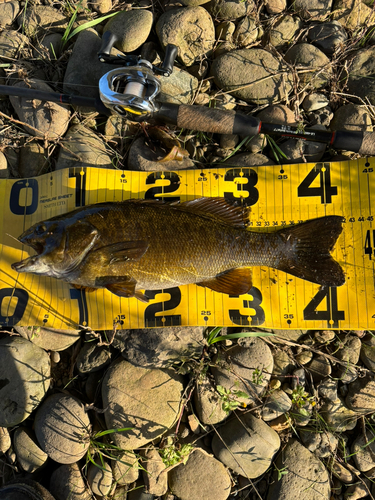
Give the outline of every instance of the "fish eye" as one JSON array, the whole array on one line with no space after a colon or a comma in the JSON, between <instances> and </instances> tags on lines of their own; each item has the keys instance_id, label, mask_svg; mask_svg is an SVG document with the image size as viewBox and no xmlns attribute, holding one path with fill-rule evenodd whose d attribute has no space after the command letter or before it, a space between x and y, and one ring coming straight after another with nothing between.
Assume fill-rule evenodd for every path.
<instances>
[{"instance_id":1,"label":"fish eye","mask_svg":"<svg viewBox=\"0 0 375 500\"><path fill-rule=\"evenodd\" d=\"M36 228L35 227L35 232L37 235L41 235L45 232L47 228L46 228L45 224L38 224Z\"/></svg>"}]
</instances>

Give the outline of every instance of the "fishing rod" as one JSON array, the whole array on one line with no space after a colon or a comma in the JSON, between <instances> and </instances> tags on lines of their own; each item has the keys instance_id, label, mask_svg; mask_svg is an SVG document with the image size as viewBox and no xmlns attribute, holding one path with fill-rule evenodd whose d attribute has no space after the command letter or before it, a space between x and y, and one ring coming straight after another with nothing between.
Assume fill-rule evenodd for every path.
<instances>
[{"instance_id":1,"label":"fishing rod","mask_svg":"<svg viewBox=\"0 0 375 500\"><path fill-rule=\"evenodd\" d=\"M160 67L155 66L147 60L135 55L110 55L110 51L119 38L109 30L103 36L98 56L100 62L122 66L108 72L99 81L99 98L94 98L0 85L0 94L93 108L102 114L109 116L114 113L123 118L138 122L154 120L160 122L172 124L184 129L223 134L233 134L245 136L255 136L261 133L325 143L334 148L356 152L365 156L375 155L375 132L349 131L331 131L317 130L262 122L259 118L230 111L198 106L159 102L156 97L160 92L160 82L155 75L170 76L173 70L174 61L178 53L178 47L172 44L167 44L164 60Z\"/></svg>"}]
</instances>

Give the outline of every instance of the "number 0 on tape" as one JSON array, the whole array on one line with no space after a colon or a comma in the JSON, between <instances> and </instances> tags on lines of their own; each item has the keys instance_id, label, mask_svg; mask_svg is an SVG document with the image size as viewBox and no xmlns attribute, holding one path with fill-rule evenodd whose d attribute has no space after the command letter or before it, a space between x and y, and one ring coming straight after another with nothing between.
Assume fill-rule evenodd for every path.
<instances>
[{"instance_id":1,"label":"number 0 on tape","mask_svg":"<svg viewBox=\"0 0 375 500\"><path fill-rule=\"evenodd\" d=\"M122 328L136 328L186 325L197 326L259 326L277 329L375 329L374 265L375 259L375 229L372 196L375 191L375 159L354 161L245 168L239 167L152 173L90 168L72 168L33 178L0 180L0 198L3 204L0 222L0 323L5 326L47 326L61 329L88 326L94 329L112 329L114 324ZM337 288L325 288L272 269L260 267L253 269L253 287L246 295L228 296L199 286L191 285L164 290L146 291L151 301L146 304L137 300L120 298L103 289L90 293L74 289L65 282L25 273L19 274L11 269L11 263L24 259L29 250L13 239L35 223L86 205L107 201L119 201L134 198L164 199L172 201L223 196L229 201L242 200L251 207L250 230L269 231L326 215L340 215L345 217L344 229L332 254L346 272L346 284Z\"/></svg>"}]
</instances>

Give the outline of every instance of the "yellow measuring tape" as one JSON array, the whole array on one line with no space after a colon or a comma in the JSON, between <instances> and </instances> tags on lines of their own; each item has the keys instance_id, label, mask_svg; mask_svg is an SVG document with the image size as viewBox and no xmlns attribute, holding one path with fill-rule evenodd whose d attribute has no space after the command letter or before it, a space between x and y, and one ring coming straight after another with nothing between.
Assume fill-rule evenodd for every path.
<instances>
[{"instance_id":1,"label":"yellow measuring tape","mask_svg":"<svg viewBox=\"0 0 375 500\"><path fill-rule=\"evenodd\" d=\"M372 199L375 187L375 159L353 161L244 168L232 167L155 173L89 168L75 168L58 171L35 178L0 180L0 195L3 205L0 221L0 324L7 326L45 326L57 328L88 326L94 329L112 329L114 324L124 328L158 327L180 325L225 326L259 326L278 329L375 329L374 269L375 253L375 229ZM74 289L63 281L12 271L11 263L25 259L32 250L13 240L35 223L86 205L107 201L118 201L134 198L154 198L172 201L222 196L230 201L241 200L251 207L250 230L268 231L326 215L343 215L346 222L333 254L346 273L346 284L337 288L324 288L272 269L260 267L253 270L253 288L245 295L231 297L193 284L166 290L146 292L151 299L147 305L134 298L124 300L103 289L90 293Z\"/></svg>"}]
</instances>

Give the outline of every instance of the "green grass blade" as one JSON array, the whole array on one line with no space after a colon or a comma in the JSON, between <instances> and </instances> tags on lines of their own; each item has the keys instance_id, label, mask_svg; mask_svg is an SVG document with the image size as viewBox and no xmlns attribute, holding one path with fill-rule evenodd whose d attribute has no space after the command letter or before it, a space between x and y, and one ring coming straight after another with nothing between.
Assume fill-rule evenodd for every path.
<instances>
[{"instance_id":1,"label":"green grass blade","mask_svg":"<svg viewBox=\"0 0 375 500\"><path fill-rule=\"evenodd\" d=\"M218 341L228 340L247 337L263 337L274 336L274 334L273 333L265 332L241 332L239 333L229 334L221 336L216 336L212 341L211 339L211 343L220 342Z\"/></svg>"},{"instance_id":2,"label":"green grass blade","mask_svg":"<svg viewBox=\"0 0 375 500\"><path fill-rule=\"evenodd\" d=\"M219 333L222 329L222 327L216 327L208 334L207 339L208 346L209 345L213 343L215 338Z\"/></svg>"},{"instance_id":3,"label":"green grass blade","mask_svg":"<svg viewBox=\"0 0 375 500\"><path fill-rule=\"evenodd\" d=\"M95 439L103 436L106 435L119 432L124 432L132 430L132 428L121 428L117 429L112 429L101 431L96 434L95 435Z\"/></svg>"},{"instance_id":4,"label":"green grass blade","mask_svg":"<svg viewBox=\"0 0 375 500\"><path fill-rule=\"evenodd\" d=\"M63 44L62 46L64 46L67 41L68 41L77 34L84 30L89 28L95 26L105 20L112 17L117 14L119 12L115 12L98 18L91 21L85 23L79 26L75 29L67 36L66 40Z\"/></svg>"},{"instance_id":5,"label":"green grass blade","mask_svg":"<svg viewBox=\"0 0 375 500\"><path fill-rule=\"evenodd\" d=\"M78 7L77 7L74 12L70 20L69 21L68 25L64 32L63 36L60 43L61 43L61 48L63 49L69 38L69 34L76 19L78 14Z\"/></svg>"}]
</instances>

